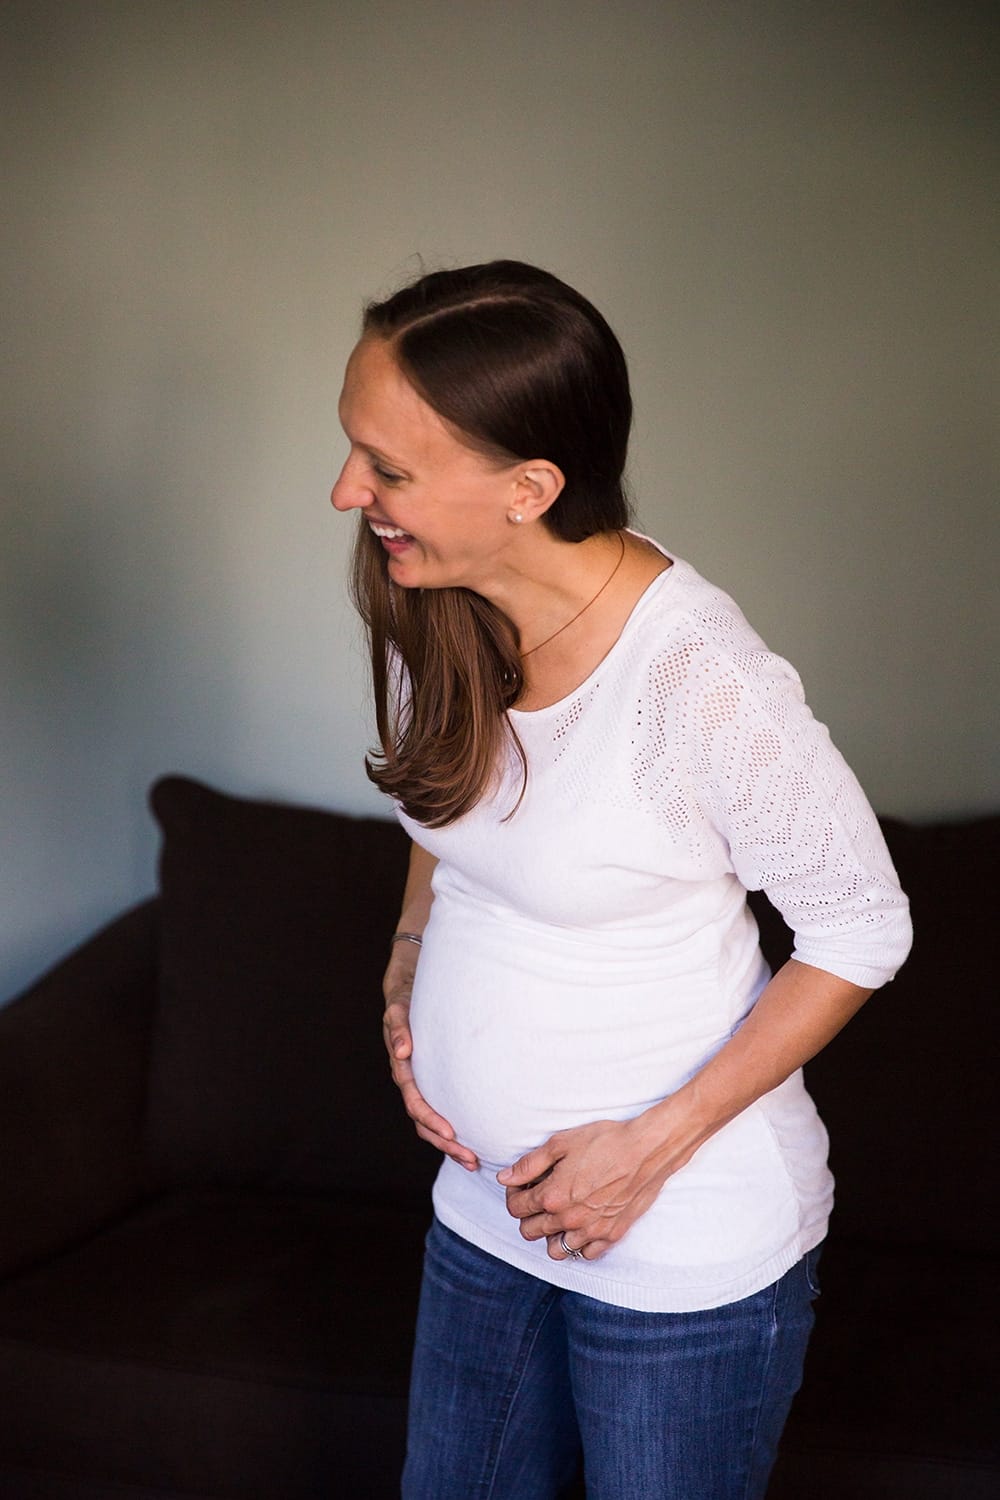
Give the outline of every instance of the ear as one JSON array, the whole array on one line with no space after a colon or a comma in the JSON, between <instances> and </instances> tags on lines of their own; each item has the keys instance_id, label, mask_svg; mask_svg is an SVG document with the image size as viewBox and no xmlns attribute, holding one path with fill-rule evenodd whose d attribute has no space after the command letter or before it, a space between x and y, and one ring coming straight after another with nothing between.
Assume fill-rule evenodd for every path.
<instances>
[{"instance_id":1,"label":"ear","mask_svg":"<svg viewBox=\"0 0 1000 1500\"><path fill-rule=\"evenodd\" d=\"M538 519L552 506L565 487L565 478L560 468L547 460L533 460L527 463L517 465L510 507L510 515L526 522Z\"/></svg>"}]
</instances>

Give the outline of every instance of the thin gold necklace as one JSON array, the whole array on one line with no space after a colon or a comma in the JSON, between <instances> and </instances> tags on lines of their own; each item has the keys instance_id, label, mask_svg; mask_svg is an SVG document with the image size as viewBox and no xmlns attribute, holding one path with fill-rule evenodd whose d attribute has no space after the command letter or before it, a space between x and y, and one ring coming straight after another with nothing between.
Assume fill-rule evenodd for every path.
<instances>
[{"instance_id":1,"label":"thin gold necklace","mask_svg":"<svg viewBox=\"0 0 1000 1500\"><path fill-rule=\"evenodd\" d=\"M619 533L621 549L619 557L612 571L598 590L586 604L569 620L549 636L528 650L520 653L521 661L548 644L572 625L591 607L609 586L619 570L625 555L626 548L623 534Z\"/></svg>"}]
</instances>

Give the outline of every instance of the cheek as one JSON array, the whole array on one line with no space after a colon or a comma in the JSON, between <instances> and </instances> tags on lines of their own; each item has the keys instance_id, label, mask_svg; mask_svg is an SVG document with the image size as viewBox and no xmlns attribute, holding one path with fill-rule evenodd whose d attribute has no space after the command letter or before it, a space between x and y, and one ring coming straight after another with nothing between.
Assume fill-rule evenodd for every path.
<instances>
[{"instance_id":1,"label":"cheek","mask_svg":"<svg viewBox=\"0 0 1000 1500\"><path fill-rule=\"evenodd\" d=\"M456 524L471 541L487 545L500 539L514 529L509 519L515 508L512 490L509 485L485 484L481 483L467 485L457 494L453 512Z\"/></svg>"}]
</instances>

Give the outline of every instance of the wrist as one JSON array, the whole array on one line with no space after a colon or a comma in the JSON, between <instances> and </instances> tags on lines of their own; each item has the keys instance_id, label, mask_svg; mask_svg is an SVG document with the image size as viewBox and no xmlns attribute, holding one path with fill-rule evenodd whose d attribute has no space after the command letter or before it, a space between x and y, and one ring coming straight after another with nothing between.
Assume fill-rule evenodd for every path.
<instances>
[{"instance_id":1,"label":"wrist","mask_svg":"<svg viewBox=\"0 0 1000 1500\"><path fill-rule=\"evenodd\" d=\"M399 1001L408 998L414 981L420 953L420 945L409 941L390 942L383 977L383 992L387 1000Z\"/></svg>"},{"instance_id":2,"label":"wrist","mask_svg":"<svg viewBox=\"0 0 1000 1500\"><path fill-rule=\"evenodd\" d=\"M664 1167L669 1175L686 1164L700 1147L714 1132L714 1128L702 1116L695 1093L686 1084L681 1090L652 1106L630 1122L637 1139L641 1144L651 1165Z\"/></svg>"},{"instance_id":3,"label":"wrist","mask_svg":"<svg viewBox=\"0 0 1000 1500\"><path fill-rule=\"evenodd\" d=\"M412 945L418 949L422 946L422 934L413 930L400 929L395 932L390 939L390 949L397 944L407 944Z\"/></svg>"}]
</instances>

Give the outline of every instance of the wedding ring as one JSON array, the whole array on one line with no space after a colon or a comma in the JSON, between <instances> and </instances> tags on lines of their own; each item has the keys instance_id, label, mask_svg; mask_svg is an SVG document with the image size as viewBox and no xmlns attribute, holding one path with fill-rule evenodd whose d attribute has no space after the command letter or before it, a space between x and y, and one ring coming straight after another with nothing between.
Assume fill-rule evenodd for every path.
<instances>
[{"instance_id":1,"label":"wedding ring","mask_svg":"<svg viewBox=\"0 0 1000 1500\"><path fill-rule=\"evenodd\" d=\"M560 1248L568 1258L583 1258L583 1248L572 1248L567 1244L564 1231L559 1235L559 1244Z\"/></svg>"}]
</instances>

